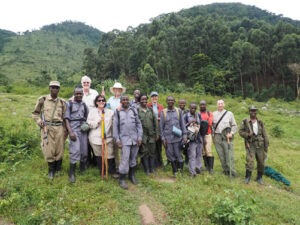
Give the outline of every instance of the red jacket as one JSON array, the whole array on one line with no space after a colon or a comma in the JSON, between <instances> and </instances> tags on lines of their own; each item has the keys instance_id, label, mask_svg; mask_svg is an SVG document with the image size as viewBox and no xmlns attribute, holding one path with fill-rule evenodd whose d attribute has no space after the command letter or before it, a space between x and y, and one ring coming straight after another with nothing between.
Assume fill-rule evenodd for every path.
<instances>
[{"instance_id":1,"label":"red jacket","mask_svg":"<svg viewBox=\"0 0 300 225\"><path fill-rule=\"evenodd\" d=\"M157 102L158 114L158 120L160 120L160 116L161 110L162 112L164 108L163 105L162 105L158 103ZM150 103L147 103L147 106L151 108L153 108L153 106L152 102L148 102Z\"/></svg>"}]
</instances>

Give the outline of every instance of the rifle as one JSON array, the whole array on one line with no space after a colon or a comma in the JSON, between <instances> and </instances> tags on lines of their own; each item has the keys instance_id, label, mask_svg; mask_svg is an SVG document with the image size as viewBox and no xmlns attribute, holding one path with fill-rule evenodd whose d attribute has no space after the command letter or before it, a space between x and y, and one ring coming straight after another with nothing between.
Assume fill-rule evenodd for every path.
<instances>
[{"instance_id":1,"label":"rifle","mask_svg":"<svg viewBox=\"0 0 300 225\"><path fill-rule=\"evenodd\" d=\"M45 142L47 146L48 144L48 132L45 120L44 112L41 113L41 117L43 124L43 128L40 129L43 129L43 147Z\"/></svg>"},{"instance_id":2,"label":"rifle","mask_svg":"<svg viewBox=\"0 0 300 225\"><path fill-rule=\"evenodd\" d=\"M102 178L103 180L104 176L104 168L105 170L105 174L107 180L108 178L108 157L107 159L108 153L107 148L106 137L105 130L104 115L105 117L104 109L103 109L101 117L101 128L102 146Z\"/></svg>"}]
</instances>

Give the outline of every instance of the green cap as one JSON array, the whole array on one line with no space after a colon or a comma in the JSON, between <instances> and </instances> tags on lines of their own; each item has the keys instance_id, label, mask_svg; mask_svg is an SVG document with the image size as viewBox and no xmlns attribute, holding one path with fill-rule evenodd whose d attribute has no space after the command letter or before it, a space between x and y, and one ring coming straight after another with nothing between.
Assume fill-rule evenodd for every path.
<instances>
[{"instance_id":1,"label":"green cap","mask_svg":"<svg viewBox=\"0 0 300 225\"><path fill-rule=\"evenodd\" d=\"M249 107L249 111L252 110L258 110L256 106L252 105L250 106Z\"/></svg>"},{"instance_id":2,"label":"green cap","mask_svg":"<svg viewBox=\"0 0 300 225\"><path fill-rule=\"evenodd\" d=\"M60 87L60 83L57 81L51 81L49 84L49 86L56 86Z\"/></svg>"}]
</instances>

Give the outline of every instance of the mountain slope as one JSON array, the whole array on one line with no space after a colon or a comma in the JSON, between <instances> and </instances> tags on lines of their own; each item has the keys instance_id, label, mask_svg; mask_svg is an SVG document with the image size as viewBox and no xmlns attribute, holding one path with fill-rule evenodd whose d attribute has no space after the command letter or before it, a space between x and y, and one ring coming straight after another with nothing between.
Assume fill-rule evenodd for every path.
<instances>
[{"instance_id":1,"label":"mountain slope","mask_svg":"<svg viewBox=\"0 0 300 225\"><path fill-rule=\"evenodd\" d=\"M73 73L81 70L83 59L83 51L87 48L92 48L96 49L98 41L102 32L96 29L81 23L68 21L58 24L53 24L45 26L39 30L24 33L20 35L12 35L6 38L7 39L0 54L0 73L12 80L16 80L33 79L41 74L48 74L51 78L55 78L63 76L68 76Z\"/></svg>"}]
</instances>

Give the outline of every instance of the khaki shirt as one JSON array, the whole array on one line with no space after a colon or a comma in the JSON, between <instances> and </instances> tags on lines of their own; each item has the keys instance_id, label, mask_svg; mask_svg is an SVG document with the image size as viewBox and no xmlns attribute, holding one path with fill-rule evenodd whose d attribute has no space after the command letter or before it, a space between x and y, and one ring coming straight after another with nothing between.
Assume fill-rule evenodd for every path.
<instances>
[{"instance_id":1,"label":"khaki shirt","mask_svg":"<svg viewBox=\"0 0 300 225\"><path fill-rule=\"evenodd\" d=\"M32 111L32 116L33 118L36 122L38 125L41 121L41 114L43 111L44 115L45 121L58 122L63 122L64 118L64 115L66 111L66 103L63 99L59 98L53 99L52 98L50 94L46 96L43 96L38 99L33 112ZM54 110L56 102L57 102L56 108L53 114L53 110ZM52 119L52 113L53 117Z\"/></svg>"},{"instance_id":2,"label":"khaki shirt","mask_svg":"<svg viewBox=\"0 0 300 225\"><path fill-rule=\"evenodd\" d=\"M228 111L224 117L223 117L221 121L218 125L217 130L216 128L215 133L220 134L221 134L224 129L228 127L232 128L231 129L231 133L234 134L235 134L237 130L237 125L234 116L232 112ZM213 127L215 127L219 120L225 112L227 110L222 110L221 112L217 111L213 112Z\"/></svg>"}]
</instances>

